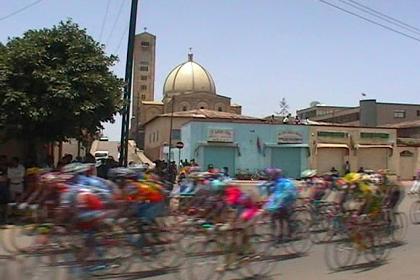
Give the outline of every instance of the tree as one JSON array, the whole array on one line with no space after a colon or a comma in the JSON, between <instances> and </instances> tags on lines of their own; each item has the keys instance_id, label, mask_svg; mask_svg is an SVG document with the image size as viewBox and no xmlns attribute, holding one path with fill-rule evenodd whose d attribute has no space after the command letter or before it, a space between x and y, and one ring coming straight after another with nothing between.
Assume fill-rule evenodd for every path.
<instances>
[{"instance_id":1,"label":"tree","mask_svg":"<svg viewBox=\"0 0 420 280\"><path fill-rule=\"evenodd\" d=\"M97 133L102 127L101 122L114 122L114 116L122 109L122 95L123 81L114 75L110 69L117 60L117 56L109 56L105 54L103 46L97 42L76 24L69 20L49 29L31 30L24 33L22 37L9 39L5 45L0 45L0 125L5 135L11 138L23 139L32 148L38 143L45 143L65 140L69 138L76 138L82 141L88 137Z\"/></svg>"},{"instance_id":2,"label":"tree","mask_svg":"<svg viewBox=\"0 0 420 280\"><path fill-rule=\"evenodd\" d=\"M278 115L284 117L288 115L289 113L288 108L289 110L289 105L288 105L286 100L283 96L282 101L281 99L279 106L280 104L280 111L275 113Z\"/></svg>"}]
</instances>

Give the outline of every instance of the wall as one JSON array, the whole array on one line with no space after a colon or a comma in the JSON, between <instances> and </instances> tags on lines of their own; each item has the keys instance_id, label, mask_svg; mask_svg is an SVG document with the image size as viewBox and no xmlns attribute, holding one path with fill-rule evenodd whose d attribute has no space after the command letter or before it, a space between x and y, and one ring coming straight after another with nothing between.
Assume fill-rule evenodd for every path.
<instances>
[{"instance_id":1,"label":"wall","mask_svg":"<svg viewBox=\"0 0 420 280\"><path fill-rule=\"evenodd\" d=\"M251 172L271 166L270 149L268 146L277 145L278 138L278 134L282 132L298 132L303 136L303 140L307 145L308 133L308 126L283 125L263 124L241 123L215 122L208 122L192 121L182 127L182 140L185 144L181 158L194 159L199 163L204 162L202 149L200 145L207 142L207 136L209 128L234 129L234 142L238 144L240 155L236 159L236 169L249 169ZM301 168L305 170L307 163L307 151L304 147L302 154ZM261 149L259 150L257 144L258 138L259 140Z\"/></svg>"},{"instance_id":2,"label":"wall","mask_svg":"<svg viewBox=\"0 0 420 280\"><path fill-rule=\"evenodd\" d=\"M145 125L145 145L144 149L146 156L150 158L153 161L161 158L161 150L164 144L169 142L170 118L168 117L158 117ZM186 118L174 117L173 122L172 129L181 129L182 125L192 119L190 118ZM181 139L172 139L172 143L174 144ZM155 140L153 142L153 134L155 135L154 138Z\"/></svg>"},{"instance_id":3,"label":"wall","mask_svg":"<svg viewBox=\"0 0 420 280\"><path fill-rule=\"evenodd\" d=\"M349 162L352 170L356 170L360 167L357 150L357 144L372 145L391 145L395 148L392 154L389 158L388 166L391 171L398 171L397 164L396 141L396 129L375 128L357 127L322 126L311 126L310 131L310 137L309 141L311 148L311 157L309 163L311 168L317 169L316 145L320 143L331 144L346 144L351 148L347 159ZM384 133L389 134L389 138L387 139L361 138L361 133ZM347 133L347 137L342 138L338 137L326 137L318 136L318 131L327 132Z\"/></svg>"},{"instance_id":4,"label":"wall","mask_svg":"<svg viewBox=\"0 0 420 280\"><path fill-rule=\"evenodd\" d=\"M417 116L417 111L420 111L420 104L418 105L393 104L391 103L377 103L377 115L378 125L391 124L409 121L420 120L420 116ZM394 110L404 110L406 115L405 118L394 118Z\"/></svg>"}]
</instances>

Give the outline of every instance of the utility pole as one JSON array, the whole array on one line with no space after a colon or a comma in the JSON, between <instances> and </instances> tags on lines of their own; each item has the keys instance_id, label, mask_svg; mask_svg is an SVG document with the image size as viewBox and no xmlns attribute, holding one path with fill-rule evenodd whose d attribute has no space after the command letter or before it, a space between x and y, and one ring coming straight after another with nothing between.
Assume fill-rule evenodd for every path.
<instances>
[{"instance_id":1,"label":"utility pole","mask_svg":"<svg viewBox=\"0 0 420 280\"><path fill-rule=\"evenodd\" d=\"M125 76L124 96L123 98L124 102L124 106L122 116L121 140L120 143L120 153L119 162L120 166L127 166L128 156L128 141L129 135L130 113L131 98L132 78L133 63L134 43L136 27L138 0L131 0L131 10L129 26L128 46L127 51L126 69Z\"/></svg>"}]
</instances>

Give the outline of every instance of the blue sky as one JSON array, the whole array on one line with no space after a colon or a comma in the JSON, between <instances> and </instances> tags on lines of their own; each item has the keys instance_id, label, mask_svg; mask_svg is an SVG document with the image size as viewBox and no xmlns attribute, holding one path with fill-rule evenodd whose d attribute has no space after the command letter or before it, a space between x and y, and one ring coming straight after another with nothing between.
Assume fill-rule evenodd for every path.
<instances>
[{"instance_id":1,"label":"blue sky","mask_svg":"<svg viewBox=\"0 0 420 280\"><path fill-rule=\"evenodd\" d=\"M363 91L370 98L391 102L420 103L420 42L408 39L332 8L316 0L140 0L137 30L142 31L145 25L157 38L156 98L161 98L163 80L171 69L186 59L188 48L192 47L196 60L210 71L216 83L218 93L232 97L233 102L243 104L243 114L259 116L269 115L278 110L278 104L282 96L286 98L292 111L307 106L314 99L326 104L356 105ZM110 0L110 8L106 19L102 37L100 34L108 0L43 0L42 2L17 15L0 21L0 41L5 42L8 37L19 36L27 29L49 27L67 18L71 18L85 28L96 39L106 44L106 50L119 56L121 61L114 68L117 75L124 77L126 49L126 33L131 0ZM420 28L420 1L410 0L358 0L364 4ZM35 0L0 0L0 18ZM119 119L114 125L107 124L105 132L112 139L119 139L120 123ZM338 0L327 0L334 3L350 9ZM121 5L121 12L118 22L116 18Z\"/></svg>"}]
</instances>

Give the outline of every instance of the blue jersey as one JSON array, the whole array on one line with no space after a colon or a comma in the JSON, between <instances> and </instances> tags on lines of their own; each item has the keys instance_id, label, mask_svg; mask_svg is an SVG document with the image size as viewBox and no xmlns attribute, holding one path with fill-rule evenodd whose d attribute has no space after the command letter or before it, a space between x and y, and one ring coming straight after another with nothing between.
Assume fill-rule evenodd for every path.
<instances>
[{"instance_id":1,"label":"blue jersey","mask_svg":"<svg viewBox=\"0 0 420 280\"><path fill-rule=\"evenodd\" d=\"M274 183L272 187L272 193L264 207L267 211L275 211L283 207L288 208L292 206L295 201L297 197L297 190L294 184L291 180L284 178L278 178Z\"/></svg>"}]
</instances>

